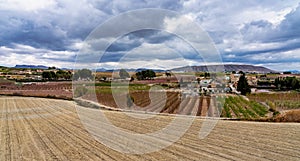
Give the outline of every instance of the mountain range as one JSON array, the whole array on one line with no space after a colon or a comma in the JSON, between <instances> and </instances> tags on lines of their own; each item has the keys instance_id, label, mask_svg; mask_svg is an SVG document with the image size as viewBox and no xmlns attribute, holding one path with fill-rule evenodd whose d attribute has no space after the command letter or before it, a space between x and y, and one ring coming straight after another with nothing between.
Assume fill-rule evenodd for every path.
<instances>
[{"instance_id":1,"label":"mountain range","mask_svg":"<svg viewBox=\"0 0 300 161\"><path fill-rule=\"evenodd\" d=\"M187 66L178 68L170 69L170 71L177 72L204 72L213 71L219 68L220 69L222 69L222 71L229 72L235 71L237 72L241 71L245 72L262 73L276 73L279 71L272 70L268 68L261 66L248 65L240 64L226 64L224 65L211 65L191 66ZM48 67L43 65L16 65L15 68L22 68L41 69L48 69ZM110 72L114 71L114 70L102 68L96 69L97 72ZM141 68L135 69L129 68L131 69L126 69L127 71L136 72L144 70L148 70L145 68ZM152 69L153 71L158 72L164 72L165 70L156 69Z\"/></svg>"},{"instance_id":2,"label":"mountain range","mask_svg":"<svg viewBox=\"0 0 300 161\"><path fill-rule=\"evenodd\" d=\"M18 68L33 69L48 69L48 67L43 65L17 65L13 68Z\"/></svg>"},{"instance_id":3,"label":"mountain range","mask_svg":"<svg viewBox=\"0 0 300 161\"><path fill-rule=\"evenodd\" d=\"M224 65L216 65L198 66L189 66L177 68L172 69L172 71L191 72L202 72L215 71L217 70L215 69L220 69L216 71L221 71L230 72L234 71L237 72L241 71L245 72L262 73L276 73L277 71L272 70L268 68L261 66L248 65L230 64L226 64Z\"/></svg>"}]
</instances>

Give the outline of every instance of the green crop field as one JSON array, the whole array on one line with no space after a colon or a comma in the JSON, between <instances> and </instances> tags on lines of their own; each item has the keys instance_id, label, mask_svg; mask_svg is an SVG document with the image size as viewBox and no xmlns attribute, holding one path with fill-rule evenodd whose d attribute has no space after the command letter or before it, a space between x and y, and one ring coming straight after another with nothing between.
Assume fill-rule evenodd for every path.
<instances>
[{"instance_id":1,"label":"green crop field","mask_svg":"<svg viewBox=\"0 0 300 161\"><path fill-rule=\"evenodd\" d=\"M263 105L254 101L249 101L240 96L234 97L235 96L230 96L225 99L224 107L222 113L222 117L234 118L251 119L259 118L264 117L268 112L268 108Z\"/></svg>"}]
</instances>

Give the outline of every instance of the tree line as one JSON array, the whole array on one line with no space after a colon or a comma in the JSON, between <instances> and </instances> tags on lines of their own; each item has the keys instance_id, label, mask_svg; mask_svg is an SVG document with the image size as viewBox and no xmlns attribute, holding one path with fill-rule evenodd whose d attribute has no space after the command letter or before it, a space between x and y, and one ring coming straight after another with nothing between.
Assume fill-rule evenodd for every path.
<instances>
[{"instance_id":1,"label":"tree line","mask_svg":"<svg viewBox=\"0 0 300 161\"><path fill-rule=\"evenodd\" d=\"M66 80L70 80L72 77L72 73L70 71L58 70L57 72L51 71L43 71L42 76L43 79L48 80L59 80L63 79Z\"/></svg>"},{"instance_id":2,"label":"tree line","mask_svg":"<svg viewBox=\"0 0 300 161\"><path fill-rule=\"evenodd\" d=\"M137 79L139 80L143 80L154 79L152 78L156 77L156 73L152 70L142 70L144 71L137 72L136 75Z\"/></svg>"},{"instance_id":3,"label":"tree line","mask_svg":"<svg viewBox=\"0 0 300 161\"><path fill-rule=\"evenodd\" d=\"M43 71L42 76L43 79L46 80L72 80L92 80L93 78L92 71L88 69L79 69L81 70L77 70L73 75L71 71L58 70L57 72L51 71Z\"/></svg>"},{"instance_id":4,"label":"tree line","mask_svg":"<svg viewBox=\"0 0 300 161\"><path fill-rule=\"evenodd\" d=\"M144 71L140 71L135 74L137 79L140 80L145 80L154 79L152 78L156 77L156 73L152 70L142 70ZM130 74L124 69L122 69L119 71L119 75L121 79L123 79L130 78ZM131 80L133 80L133 77L131 77Z\"/></svg>"},{"instance_id":5,"label":"tree line","mask_svg":"<svg viewBox=\"0 0 300 161\"><path fill-rule=\"evenodd\" d=\"M275 79L275 85L279 90L284 89L291 90L295 90L300 89L300 81L295 77L289 77L281 78L279 77Z\"/></svg>"}]
</instances>

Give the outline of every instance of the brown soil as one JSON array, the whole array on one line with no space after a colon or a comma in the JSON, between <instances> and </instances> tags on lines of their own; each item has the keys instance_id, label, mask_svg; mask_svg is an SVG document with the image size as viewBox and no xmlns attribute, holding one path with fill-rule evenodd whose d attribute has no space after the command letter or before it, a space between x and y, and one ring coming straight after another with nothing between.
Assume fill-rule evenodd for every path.
<instances>
[{"instance_id":1,"label":"brown soil","mask_svg":"<svg viewBox=\"0 0 300 161\"><path fill-rule=\"evenodd\" d=\"M0 97L0 161L13 160L300 160L300 124L294 123L274 123L223 121L220 120L210 134L204 139L199 139L199 131L205 119L196 118L192 125L181 139L165 149L142 155L124 154L111 149L97 141L87 131L82 124L77 114L74 102L68 101L38 98L6 97ZM103 111L108 119L112 121L114 125L132 132L133 133L144 133L156 131L160 127L164 127L172 118L172 116L158 116L146 121L141 121L132 118L128 118L123 112L109 111ZM97 115L97 110L81 107L77 107L81 110L83 110L92 115ZM191 117L186 116L181 116L183 122ZM101 128L110 130L107 125L102 125ZM165 140L157 137L157 141L165 142ZM114 142L113 134L112 138L106 138ZM181 127L179 124L174 130ZM118 135L126 140L125 136ZM139 146L144 146L141 142Z\"/></svg>"}]
</instances>

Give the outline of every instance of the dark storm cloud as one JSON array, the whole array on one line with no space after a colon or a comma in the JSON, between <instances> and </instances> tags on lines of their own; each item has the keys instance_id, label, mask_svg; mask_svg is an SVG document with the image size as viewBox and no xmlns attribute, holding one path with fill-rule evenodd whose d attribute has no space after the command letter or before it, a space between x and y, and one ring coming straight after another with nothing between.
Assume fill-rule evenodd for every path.
<instances>
[{"instance_id":1,"label":"dark storm cloud","mask_svg":"<svg viewBox=\"0 0 300 161\"><path fill-rule=\"evenodd\" d=\"M25 22L23 25L22 30L18 30L16 31L12 34L5 34L1 35L2 42L8 46L10 46L11 42L21 44L28 45L37 48L41 48L61 51L62 50L66 50L66 46L69 45L68 38L64 35L63 31L58 28L47 27L45 26L34 27L34 24L31 22Z\"/></svg>"},{"instance_id":2,"label":"dark storm cloud","mask_svg":"<svg viewBox=\"0 0 300 161\"><path fill-rule=\"evenodd\" d=\"M155 44L161 44L167 41L169 41L175 38L176 36L172 34L168 33L164 31L149 29L143 29L141 30L140 30L129 33L115 41L115 42L108 47L107 51L110 52L114 52L123 51L123 52L132 50L133 49L140 46L144 43Z\"/></svg>"},{"instance_id":3,"label":"dark storm cloud","mask_svg":"<svg viewBox=\"0 0 300 161\"><path fill-rule=\"evenodd\" d=\"M40 59L60 62L72 62L75 56L75 52L81 49L81 46L88 35L98 26L108 21L115 16L135 9L152 8L170 9L188 17L195 21L208 32L211 37L220 51L225 62L244 62L250 64L273 62L294 62L300 60L294 55L299 55L300 41L300 7L299 2L291 0L283 1L261 0L243 1L227 1L217 0L203 1L155 0L151 1L145 0L140 1L136 0L131 1L93 0L88 1L82 0L74 2L66 0L41 0L30 3L21 1L6 1L0 2L0 54L5 58L0 63L5 64L9 61L14 61L8 56L15 54L26 56L33 56L38 60ZM104 62L117 62L123 57L125 53L136 52L141 52L137 56L144 60L143 54L147 56L156 52L162 55L156 57L164 60L171 59L172 54L171 50L163 50L165 44L165 48L169 48L180 54L186 58L192 60L198 60L202 53L195 53L191 47L181 45L187 43L176 39L176 35L162 31L145 29L125 34L113 42L106 51L106 53L103 58ZM153 26L163 26L165 17L160 17L159 13L146 19L139 19L139 16L132 17L132 21L128 22L125 21L111 22L113 25L103 30L108 35L112 35L123 32L118 27L128 24L124 30L133 26L140 24L154 24ZM111 43L106 37L100 37L104 45L107 42ZM285 54L287 52L294 53L291 55ZM159 47L152 46L157 44ZM97 51L97 45L94 49Z\"/></svg>"},{"instance_id":4,"label":"dark storm cloud","mask_svg":"<svg viewBox=\"0 0 300 161\"><path fill-rule=\"evenodd\" d=\"M282 52L291 51L296 49L300 49L300 38L299 40L289 43L282 45L284 46L276 47L276 46L269 49L254 50L244 51L230 52L228 53L233 54L237 56L255 56L255 54L271 53L275 53ZM282 58L278 58L279 61Z\"/></svg>"},{"instance_id":5,"label":"dark storm cloud","mask_svg":"<svg viewBox=\"0 0 300 161\"><path fill-rule=\"evenodd\" d=\"M128 34L129 39L143 39L144 41L145 42L153 44L157 44L164 43L165 41L173 39L174 36L175 38L175 35L173 35L164 31L149 29L142 29L144 30L139 30Z\"/></svg>"}]
</instances>

